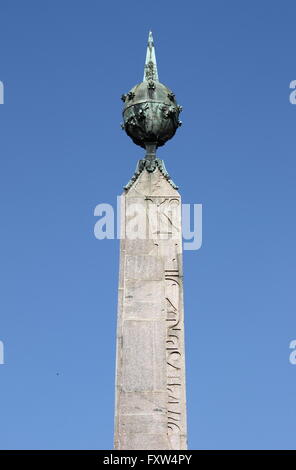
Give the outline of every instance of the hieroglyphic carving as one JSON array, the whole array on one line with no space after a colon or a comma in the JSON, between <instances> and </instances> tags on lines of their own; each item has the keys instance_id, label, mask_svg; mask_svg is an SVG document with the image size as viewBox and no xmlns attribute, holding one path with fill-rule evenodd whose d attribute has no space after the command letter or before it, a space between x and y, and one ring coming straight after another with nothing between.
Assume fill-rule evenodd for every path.
<instances>
[{"instance_id":1,"label":"hieroglyphic carving","mask_svg":"<svg viewBox=\"0 0 296 470\"><path fill-rule=\"evenodd\" d=\"M149 231L149 238L166 239L173 238L175 239L180 237L180 230L178 226L178 213L180 203L178 199L179 198L171 197L150 196L146 198L147 204L147 211Z\"/></svg>"},{"instance_id":2,"label":"hieroglyphic carving","mask_svg":"<svg viewBox=\"0 0 296 470\"><path fill-rule=\"evenodd\" d=\"M167 429L170 445L172 449L180 449L181 443L181 435L183 432L183 418L182 413L185 405L182 402L183 393L184 359L182 346L183 324L181 298L180 294L181 284L181 266L179 266L179 251L182 245L180 227L180 202L179 198L163 196L150 196L146 197L147 209L148 228L149 238L157 242L157 248L159 251L159 255L164 257L165 277L165 282L166 320L167 326L166 341L167 395Z\"/></svg>"},{"instance_id":3,"label":"hieroglyphic carving","mask_svg":"<svg viewBox=\"0 0 296 470\"><path fill-rule=\"evenodd\" d=\"M167 355L167 379L168 401L168 433L173 449L180 441L180 435L182 431L181 426L181 415L182 407L181 405L182 369L183 360L180 339L182 323L180 317L180 285L178 280L179 276L178 270L165 270L165 284L166 282L165 292L167 305L166 318L168 324L167 329L166 349Z\"/></svg>"}]
</instances>

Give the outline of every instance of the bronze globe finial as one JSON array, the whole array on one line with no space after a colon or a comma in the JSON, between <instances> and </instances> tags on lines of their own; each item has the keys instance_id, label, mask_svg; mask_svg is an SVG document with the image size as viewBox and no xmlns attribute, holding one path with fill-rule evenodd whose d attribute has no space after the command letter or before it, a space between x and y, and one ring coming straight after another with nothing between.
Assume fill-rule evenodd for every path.
<instances>
[{"instance_id":1,"label":"bronze globe finial","mask_svg":"<svg viewBox=\"0 0 296 470\"><path fill-rule=\"evenodd\" d=\"M153 37L151 31L149 32L144 73L143 82L135 86L126 94L121 96L124 102L123 117L123 128L134 143L146 149L146 159L151 161L156 158L156 148L164 145L167 141L173 137L177 129L181 124L179 117L182 107L177 104L174 93L163 84L159 82Z\"/></svg>"}]
</instances>

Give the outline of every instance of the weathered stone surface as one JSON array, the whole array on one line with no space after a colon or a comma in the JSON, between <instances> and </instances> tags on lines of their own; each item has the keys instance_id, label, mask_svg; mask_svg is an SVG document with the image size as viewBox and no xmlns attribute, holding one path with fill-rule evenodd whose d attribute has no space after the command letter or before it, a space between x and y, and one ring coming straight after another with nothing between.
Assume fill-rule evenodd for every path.
<instances>
[{"instance_id":1,"label":"weathered stone surface","mask_svg":"<svg viewBox=\"0 0 296 470\"><path fill-rule=\"evenodd\" d=\"M155 450L160 449L186 449L186 414L184 336L182 267L181 204L180 195L163 176L157 168L152 174L144 169L138 178L122 198L121 207L121 239L117 339L115 434L115 448L132 450L137 449ZM140 223L142 231L137 239L137 221L134 214L141 211ZM128 237L132 229L132 240Z\"/></svg>"},{"instance_id":2,"label":"weathered stone surface","mask_svg":"<svg viewBox=\"0 0 296 470\"><path fill-rule=\"evenodd\" d=\"M146 280L138 279L127 279L125 282L125 302L134 301L158 302L164 300L165 287L164 283L154 280L147 282Z\"/></svg>"},{"instance_id":3,"label":"weathered stone surface","mask_svg":"<svg viewBox=\"0 0 296 470\"><path fill-rule=\"evenodd\" d=\"M123 339L122 343L123 353L123 364L122 387L123 391L138 391L161 390L166 386L165 374L166 370L165 366L166 358L165 354L166 342L166 326L164 321L145 321L125 320L123 326Z\"/></svg>"},{"instance_id":4,"label":"weathered stone surface","mask_svg":"<svg viewBox=\"0 0 296 470\"><path fill-rule=\"evenodd\" d=\"M160 257L156 256L148 255L126 255L126 262L125 271L126 279L130 279L155 280L162 281L164 273L163 265L163 261Z\"/></svg>"},{"instance_id":5,"label":"weathered stone surface","mask_svg":"<svg viewBox=\"0 0 296 470\"><path fill-rule=\"evenodd\" d=\"M164 307L162 310L160 302L132 302L125 306L124 318L131 320L131 319L136 320L161 320L163 317Z\"/></svg>"},{"instance_id":6,"label":"weathered stone surface","mask_svg":"<svg viewBox=\"0 0 296 470\"><path fill-rule=\"evenodd\" d=\"M126 254L135 255L157 255L157 246L152 238L152 240L146 240L148 239L141 240L138 239L134 240L126 240L125 246L125 250Z\"/></svg>"},{"instance_id":7,"label":"weathered stone surface","mask_svg":"<svg viewBox=\"0 0 296 470\"><path fill-rule=\"evenodd\" d=\"M126 450L124 449L133 450L161 450L159 449L169 450L170 448L168 442L168 438L165 434L161 433L153 434L146 434L142 432L138 433L127 433L119 434L119 440L118 440L120 447L116 447L116 449Z\"/></svg>"},{"instance_id":8,"label":"weathered stone surface","mask_svg":"<svg viewBox=\"0 0 296 470\"><path fill-rule=\"evenodd\" d=\"M146 413L144 414L140 414L122 415L120 421L120 433L132 433L155 434L166 434L167 428L167 420L165 414L159 414L151 415Z\"/></svg>"},{"instance_id":9,"label":"weathered stone surface","mask_svg":"<svg viewBox=\"0 0 296 470\"><path fill-rule=\"evenodd\" d=\"M122 391L121 396L121 410L122 414L127 415L150 414L152 415L154 412L161 413L166 416L167 414L167 391L137 392L126 392Z\"/></svg>"}]
</instances>

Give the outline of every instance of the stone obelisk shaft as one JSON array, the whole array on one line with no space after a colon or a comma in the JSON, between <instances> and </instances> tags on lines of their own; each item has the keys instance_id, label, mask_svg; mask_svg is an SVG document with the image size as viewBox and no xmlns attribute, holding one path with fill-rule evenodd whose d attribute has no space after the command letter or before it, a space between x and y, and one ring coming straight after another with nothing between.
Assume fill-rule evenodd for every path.
<instances>
[{"instance_id":1,"label":"stone obelisk shaft","mask_svg":"<svg viewBox=\"0 0 296 470\"><path fill-rule=\"evenodd\" d=\"M181 210L181 199L179 193L170 183L159 169L149 172L145 168L121 198L121 234L117 342L115 428L115 449L125 450L142 449L150 450L165 449L187 449L185 380L184 331L183 308ZM141 229L139 234L139 217Z\"/></svg>"}]
</instances>

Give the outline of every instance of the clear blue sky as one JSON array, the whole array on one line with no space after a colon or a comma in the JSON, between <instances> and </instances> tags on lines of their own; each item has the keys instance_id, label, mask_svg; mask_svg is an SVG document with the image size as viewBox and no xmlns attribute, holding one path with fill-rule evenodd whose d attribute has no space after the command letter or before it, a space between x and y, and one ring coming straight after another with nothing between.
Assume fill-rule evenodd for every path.
<instances>
[{"instance_id":1,"label":"clear blue sky","mask_svg":"<svg viewBox=\"0 0 296 470\"><path fill-rule=\"evenodd\" d=\"M188 419L189 445L191 449L296 449L296 367L289 363L289 342L296 337L295 278L296 274L295 223L296 176L295 153L296 106L289 104L289 83L296 78L295 43L296 4L292 1L170 1L128 2L0 0L0 76L5 88L5 105L0 105L1 203L1 256L0 337L5 347L5 365L0 365L0 449L111 449L113 442L115 343L119 241L97 241L93 234L95 206L103 201L114 204L143 152L120 129L122 103L119 97L142 79L148 29L153 29L160 80L174 90L183 109L183 126L172 141L158 151L181 192L184 203L203 203L203 245L200 251L184 253Z\"/></svg>"}]
</instances>

